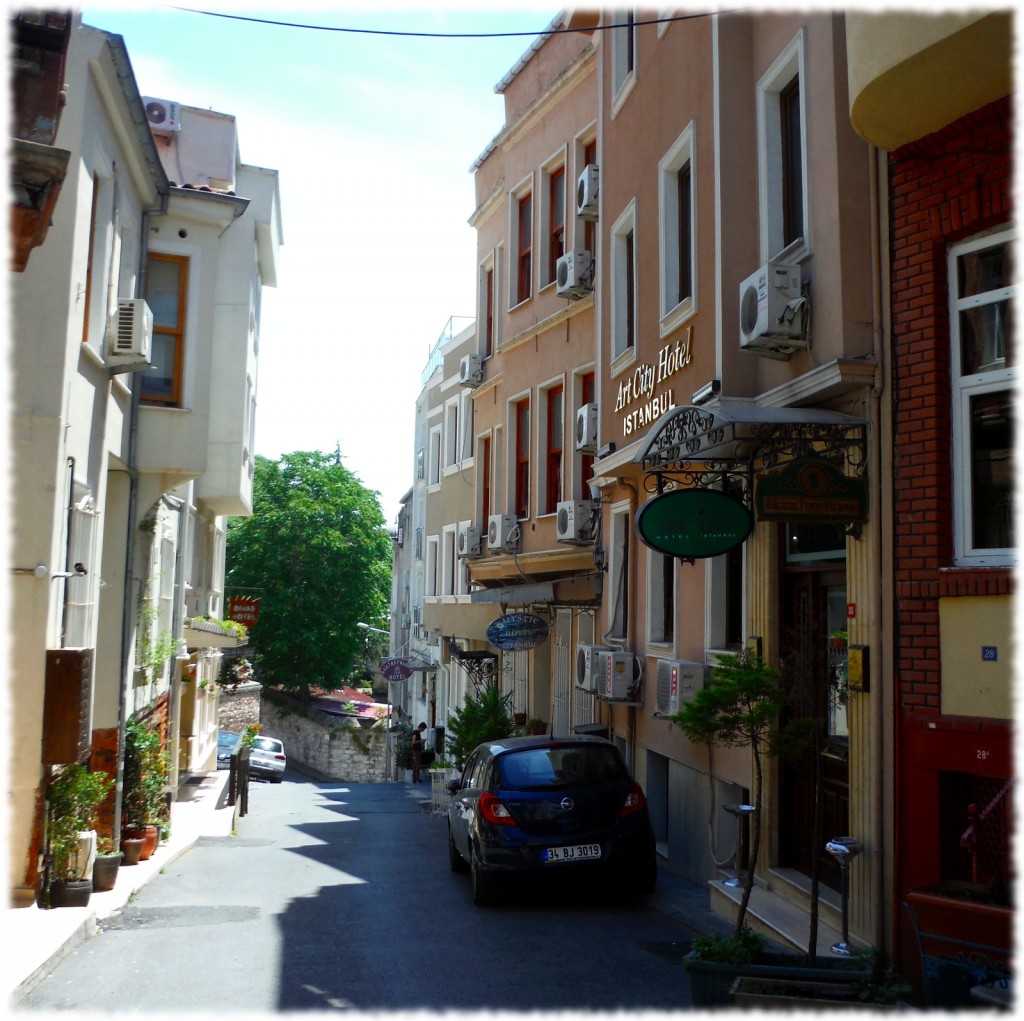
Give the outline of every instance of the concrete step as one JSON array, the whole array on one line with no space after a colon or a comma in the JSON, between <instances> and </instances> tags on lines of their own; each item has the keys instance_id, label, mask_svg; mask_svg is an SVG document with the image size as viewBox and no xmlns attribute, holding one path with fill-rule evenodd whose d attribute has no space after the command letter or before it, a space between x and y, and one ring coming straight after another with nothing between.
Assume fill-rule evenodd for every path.
<instances>
[{"instance_id":1,"label":"concrete step","mask_svg":"<svg viewBox=\"0 0 1024 1021\"><path fill-rule=\"evenodd\" d=\"M802 910L809 913L811 900L810 896L811 886L809 877L795 869L785 868L771 868L768 874L768 888L788 900ZM842 907L841 894L819 882L818 897L819 921L827 924L837 931L841 931L842 923Z\"/></svg>"},{"instance_id":2,"label":"concrete step","mask_svg":"<svg viewBox=\"0 0 1024 1021\"><path fill-rule=\"evenodd\" d=\"M755 884L748 906L745 925L790 951L806 953L809 931L809 913L781 895ZM711 908L717 914L732 921L736 920L743 893L742 887L726 886L723 880L712 880L709 884ZM819 912L817 940L817 955L822 959L834 959L843 956L833 952L831 946L841 940L841 932L826 923Z\"/></svg>"}]
</instances>

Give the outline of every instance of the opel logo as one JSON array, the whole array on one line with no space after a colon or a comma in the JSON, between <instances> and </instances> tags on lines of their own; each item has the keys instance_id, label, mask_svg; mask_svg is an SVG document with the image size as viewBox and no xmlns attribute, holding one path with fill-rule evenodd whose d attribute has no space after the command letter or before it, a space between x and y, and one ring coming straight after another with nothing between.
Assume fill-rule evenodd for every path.
<instances>
[{"instance_id":1,"label":"opel logo","mask_svg":"<svg viewBox=\"0 0 1024 1021\"><path fill-rule=\"evenodd\" d=\"M572 811L574 807L574 803L572 799L568 797L564 797L560 802L560 806L564 812L568 812Z\"/></svg>"}]
</instances>

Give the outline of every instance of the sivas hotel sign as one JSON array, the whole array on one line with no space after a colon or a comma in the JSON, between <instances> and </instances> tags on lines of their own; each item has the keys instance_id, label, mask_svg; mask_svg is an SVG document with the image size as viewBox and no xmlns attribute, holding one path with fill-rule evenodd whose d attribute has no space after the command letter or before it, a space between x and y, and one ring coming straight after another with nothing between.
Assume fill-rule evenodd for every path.
<instances>
[{"instance_id":1,"label":"sivas hotel sign","mask_svg":"<svg viewBox=\"0 0 1024 1021\"><path fill-rule=\"evenodd\" d=\"M692 361L691 343L692 326L687 329L685 338L664 346L659 352L656 361L636 365L633 372L619 382L614 411L622 415L622 436L627 436L654 423L662 415L676 405L671 387L663 388L663 384Z\"/></svg>"}]
</instances>

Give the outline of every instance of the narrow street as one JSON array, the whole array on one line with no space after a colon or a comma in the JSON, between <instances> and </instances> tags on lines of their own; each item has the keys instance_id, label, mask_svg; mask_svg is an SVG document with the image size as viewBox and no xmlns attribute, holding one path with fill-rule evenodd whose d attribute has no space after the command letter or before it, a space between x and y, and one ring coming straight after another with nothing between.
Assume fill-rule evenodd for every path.
<instances>
[{"instance_id":1,"label":"narrow street","mask_svg":"<svg viewBox=\"0 0 1024 1021\"><path fill-rule=\"evenodd\" d=\"M429 814L427 784L419 791L406 784L365 785L312 781L289 769L282 784L253 783L249 810L235 837L205 838L166 869L20 1003L18 1010L85 1010L96 1012L358 1010L678 1010L690 1007L689 981L679 960L693 931L644 901L592 893L560 879L537 889L518 888L504 905L484 910L471 905L468 877L449 872L444 817Z\"/></svg>"}]
</instances>

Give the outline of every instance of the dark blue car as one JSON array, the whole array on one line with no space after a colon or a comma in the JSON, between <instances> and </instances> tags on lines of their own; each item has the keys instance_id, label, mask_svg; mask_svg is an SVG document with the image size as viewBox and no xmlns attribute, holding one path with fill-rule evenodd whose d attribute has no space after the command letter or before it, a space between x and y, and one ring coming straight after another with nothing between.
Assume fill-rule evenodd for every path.
<instances>
[{"instance_id":1,"label":"dark blue car","mask_svg":"<svg viewBox=\"0 0 1024 1021\"><path fill-rule=\"evenodd\" d=\"M552 874L558 871L608 873L626 891L643 895L654 890L657 872L655 841L643 790L631 777L622 756L612 743L597 737L575 736L566 738L536 737L509 738L481 744L471 755L460 778L449 783L450 799L448 813L450 866L454 872L470 871L473 902L479 905L493 902L505 879L524 874Z\"/></svg>"}]
</instances>

